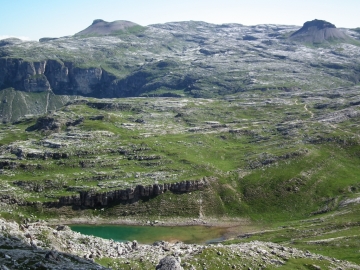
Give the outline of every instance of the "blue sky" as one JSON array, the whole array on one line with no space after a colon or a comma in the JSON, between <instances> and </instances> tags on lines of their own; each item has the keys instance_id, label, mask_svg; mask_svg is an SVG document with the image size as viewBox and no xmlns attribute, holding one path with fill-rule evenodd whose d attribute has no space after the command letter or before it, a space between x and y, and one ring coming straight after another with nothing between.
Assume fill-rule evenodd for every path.
<instances>
[{"instance_id":1,"label":"blue sky","mask_svg":"<svg viewBox=\"0 0 360 270\"><path fill-rule=\"evenodd\" d=\"M306 21L314 19L324 19L334 24L338 27L345 27L349 28L360 27L359 11L360 7L360 0L305 0L299 1L281 0L162 0L48 0L0 0L0 38L12 36L28 39L36 40L42 37L57 37L75 34L90 25L94 19L102 19L106 21L127 20L143 25L176 21L184 21L193 20L219 24L224 23L240 23L246 25L251 25L267 23L278 24L301 25Z\"/></svg>"}]
</instances>

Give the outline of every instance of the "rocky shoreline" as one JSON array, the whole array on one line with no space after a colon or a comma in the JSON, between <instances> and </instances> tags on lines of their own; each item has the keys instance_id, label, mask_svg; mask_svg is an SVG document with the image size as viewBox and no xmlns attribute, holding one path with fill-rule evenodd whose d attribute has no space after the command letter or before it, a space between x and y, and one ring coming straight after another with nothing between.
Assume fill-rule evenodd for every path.
<instances>
[{"instance_id":1,"label":"rocky shoreline","mask_svg":"<svg viewBox=\"0 0 360 270\"><path fill-rule=\"evenodd\" d=\"M76 224L93 225L123 225L146 226L200 226L225 227L251 226L251 220L244 218L221 218L221 221L217 218L175 218L167 218L163 217L159 220L155 219L127 218L116 219L95 217L92 218L88 217L81 218L80 216L75 218L67 218L51 219L47 220L47 224L51 226L56 226L57 224L70 225Z\"/></svg>"},{"instance_id":2,"label":"rocky shoreline","mask_svg":"<svg viewBox=\"0 0 360 270\"><path fill-rule=\"evenodd\" d=\"M156 242L151 245L139 244L136 240L123 243L92 236L86 236L73 231L66 225L51 226L44 221L17 223L0 219L0 269L106 269L94 263L96 259L109 258L115 262L111 267L118 269L125 265L137 266L137 269L199 269L198 265L201 261L202 270L207 264L200 259L203 253L214 252L224 262L230 258L236 258L237 263L223 269L244 269L244 262L258 268L283 265L291 258L305 258L326 261L334 268L349 269L360 269L360 266L347 262L276 244L256 241L246 243L226 245L220 244L201 245L195 244L185 244L181 242L171 243L163 241Z\"/></svg>"}]
</instances>

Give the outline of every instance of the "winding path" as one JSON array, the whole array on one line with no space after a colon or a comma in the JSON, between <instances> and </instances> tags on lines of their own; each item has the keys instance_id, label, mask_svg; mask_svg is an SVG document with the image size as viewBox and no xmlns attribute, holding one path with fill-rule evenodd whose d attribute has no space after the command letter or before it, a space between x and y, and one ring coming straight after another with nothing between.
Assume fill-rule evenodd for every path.
<instances>
[{"instance_id":1,"label":"winding path","mask_svg":"<svg viewBox=\"0 0 360 270\"><path fill-rule=\"evenodd\" d=\"M314 113L307 108L307 104L304 104L304 110L308 113L310 113L310 118L313 118L314 117ZM295 105L299 105L298 102L297 98L295 101Z\"/></svg>"},{"instance_id":2,"label":"winding path","mask_svg":"<svg viewBox=\"0 0 360 270\"><path fill-rule=\"evenodd\" d=\"M314 113L312 111L308 110L307 105L306 103L304 106L305 111L309 113L310 113L311 116L309 117L312 118L314 117Z\"/></svg>"}]
</instances>

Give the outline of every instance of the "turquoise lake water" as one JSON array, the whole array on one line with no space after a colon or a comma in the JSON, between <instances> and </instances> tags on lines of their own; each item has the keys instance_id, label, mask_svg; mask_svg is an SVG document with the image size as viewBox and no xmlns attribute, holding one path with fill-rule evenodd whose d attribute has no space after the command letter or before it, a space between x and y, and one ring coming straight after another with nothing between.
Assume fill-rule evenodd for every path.
<instances>
[{"instance_id":1,"label":"turquoise lake water","mask_svg":"<svg viewBox=\"0 0 360 270\"><path fill-rule=\"evenodd\" d=\"M219 241L223 239L223 237L226 232L226 228L199 226L176 226L172 227L168 226L134 226L112 225L71 225L71 230L87 235L91 235L101 237L107 239L112 239L116 241L131 241L136 240L140 243L149 244L162 240L170 242L179 241L190 244L200 244Z\"/></svg>"}]
</instances>

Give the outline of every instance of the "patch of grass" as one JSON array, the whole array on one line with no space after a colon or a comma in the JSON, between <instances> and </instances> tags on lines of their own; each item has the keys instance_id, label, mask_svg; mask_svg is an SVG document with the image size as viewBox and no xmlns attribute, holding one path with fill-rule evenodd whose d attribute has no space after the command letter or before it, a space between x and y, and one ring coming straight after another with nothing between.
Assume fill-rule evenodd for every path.
<instances>
[{"instance_id":1,"label":"patch of grass","mask_svg":"<svg viewBox=\"0 0 360 270\"><path fill-rule=\"evenodd\" d=\"M341 207L332 212L320 215L307 219L296 221L283 222L273 223L271 228L269 227L265 231L253 234L245 235L244 238L228 241L227 244L253 241L255 240L274 242L279 244L297 248L303 250L308 250L313 253L336 258L337 259L350 261L359 264L359 250L360 246L358 228L360 220L359 215L360 207L356 203L345 207Z\"/></svg>"},{"instance_id":2,"label":"patch of grass","mask_svg":"<svg viewBox=\"0 0 360 270\"><path fill-rule=\"evenodd\" d=\"M138 25L134 25L136 26L129 27L123 30L120 30L116 32L112 33L112 35L119 36L131 34L136 35L140 35L148 28Z\"/></svg>"},{"instance_id":3,"label":"patch of grass","mask_svg":"<svg viewBox=\"0 0 360 270\"><path fill-rule=\"evenodd\" d=\"M304 270L309 270L326 269L330 269L331 265L332 264L327 261L317 260L310 259L296 258L292 258L288 260L287 260L285 264L279 267L270 267L267 269L282 269L287 270L285 269L293 270L291 269Z\"/></svg>"}]
</instances>

